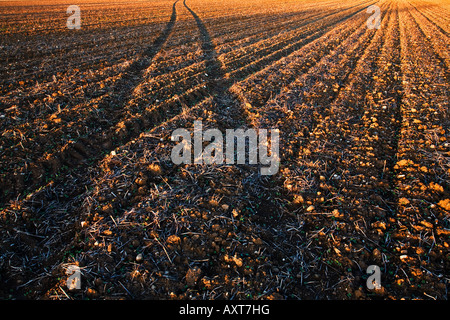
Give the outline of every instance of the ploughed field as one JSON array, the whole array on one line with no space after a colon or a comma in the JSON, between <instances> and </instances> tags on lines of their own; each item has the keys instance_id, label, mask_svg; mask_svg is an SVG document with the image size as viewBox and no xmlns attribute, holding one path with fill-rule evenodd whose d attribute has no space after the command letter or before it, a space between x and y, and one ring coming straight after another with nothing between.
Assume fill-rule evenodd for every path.
<instances>
[{"instance_id":1,"label":"ploughed field","mask_svg":"<svg viewBox=\"0 0 450 320\"><path fill-rule=\"evenodd\" d=\"M450 276L449 24L450 6L445 0L319 0L210 0L156 0L148 1L80 0L81 29L70 30L66 27L68 0L42 1L4 1L0 3L0 294L1 298L64 299L398 299L447 299ZM274 176L261 176L256 165L175 165L171 160L171 133L178 128L192 129L195 120L202 120L204 129L275 128L280 130L280 168ZM81 289L70 291L66 288L67 267L74 264L81 268ZM366 285L368 265L381 267L381 289L369 290ZM371 14L366 11L370 5L379 5L381 15L380 29L369 29L366 23Z\"/></svg>"}]
</instances>

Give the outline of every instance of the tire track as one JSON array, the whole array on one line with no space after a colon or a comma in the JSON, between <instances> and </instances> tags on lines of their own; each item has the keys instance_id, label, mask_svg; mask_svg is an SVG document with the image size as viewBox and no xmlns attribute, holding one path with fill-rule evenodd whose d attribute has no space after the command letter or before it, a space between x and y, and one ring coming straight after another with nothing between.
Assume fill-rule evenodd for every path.
<instances>
[{"instance_id":1,"label":"tire track","mask_svg":"<svg viewBox=\"0 0 450 320\"><path fill-rule=\"evenodd\" d=\"M205 56L204 58L206 62L206 70L211 79L207 84L208 90L213 98L212 102L216 107L216 111L219 117L223 122L218 124L220 129L236 127L234 126L230 126L234 119L239 119L242 112L239 105L237 97L232 93L229 90L232 84L232 80L225 78L225 73L220 62L209 32L203 22L197 14L186 4L186 0L183 0L183 4L193 17L196 23L201 36L201 44L202 50Z\"/></svg>"},{"instance_id":2,"label":"tire track","mask_svg":"<svg viewBox=\"0 0 450 320\"><path fill-rule=\"evenodd\" d=\"M72 181L73 185L69 186L63 182L59 185L54 186L52 182L41 186L58 199L58 192L62 191L66 194L71 194L71 199L66 200L59 204L62 209L53 211L45 217L45 223L39 225L20 223L25 216L19 218L12 221L10 212L15 210L17 202L13 202L8 208L0 210L0 233L4 239L10 239L16 247L11 257L8 246L1 246L0 251L3 260L9 258L9 264L23 264L22 258L27 260L27 269L19 275L19 279L26 278L31 279L37 274L42 274L42 270L54 265L60 260L63 254L75 246L74 242L78 228L77 217L67 218L66 213L77 199L77 193L80 194L80 188L73 188L77 186L83 188L89 186L89 165L84 164L76 168L76 173L70 172L63 177L65 182ZM126 98L130 95L134 86L138 83L142 73L165 43L176 21L176 6L177 0L173 4L171 17L164 30L151 46L146 49L143 57L130 66L127 76L120 83L120 87L127 88ZM19 289L13 284L17 279L17 274L2 263L0 266L2 287L18 290L19 294L24 289ZM79 144L61 151L69 154L73 152L88 152L85 146ZM86 145L90 145L93 150L91 156L102 149L89 141L85 141ZM53 285L53 280L42 283L41 287L44 292ZM1 179L2 192L8 187L7 181ZM2 204L6 203L8 199L15 195L2 198ZM48 256L50 242L53 254ZM120 91L118 86L115 91ZM55 203L49 203L50 207ZM21 258L16 257L20 253ZM35 217L39 219L43 217Z\"/></svg>"},{"instance_id":3,"label":"tire track","mask_svg":"<svg viewBox=\"0 0 450 320\"><path fill-rule=\"evenodd\" d=\"M237 126L234 120L238 120L242 119L242 116L239 103L234 94L229 92L231 81L225 78L223 69L217 57L217 53L211 39L209 32L201 19L184 1L184 4L191 13L195 20L198 26L202 41L202 49L205 55L206 69L212 79L207 84L208 91L211 92L212 98L206 107L216 113L213 117L217 122L219 128L232 128ZM120 210L119 215L123 212L121 211L129 209L124 207ZM98 185L98 187L101 191L104 188ZM236 118L230 117L235 114ZM106 180L100 179L101 182ZM227 108L231 106L231 110Z\"/></svg>"},{"instance_id":4,"label":"tire track","mask_svg":"<svg viewBox=\"0 0 450 320\"><path fill-rule=\"evenodd\" d=\"M132 116L118 123L107 132L99 133L97 137L80 138L77 143L66 143L60 150L49 155L46 155L37 162L32 163L14 175L14 186L16 190L23 190L24 186L29 184L29 180L35 180L42 181L46 179L46 172L51 172L54 174L64 166L67 167L77 166L79 161L101 153L104 149L99 150L98 146L104 145L106 141L116 140L114 146L118 145L122 142L134 136L144 127L148 127L148 121L160 121L161 117L161 112L172 109L181 109L182 105L174 106L170 101L161 106L152 108L145 110L141 116ZM122 105L127 99L120 99L120 87L126 86L128 81L135 79L137 84L138 79L137 74L149 65L149 61L144 58L134 63L130 70L137 70L134 72L129 72L129 76L124 78L124 80L115 87L120 100L118 102L113 96L113 101L108 101L107 105L117 104ZM173 12L171 19L165 30L161 35L154 43L154 47L158 49L162 45L161 40L165 38L172 28L176 13ZM207 45L211 38L204 31L206 30L200 21L202 37L209 37L202 45ZM217 75L217 61L208 66L215 75ZM340 21L345 20L358 13L362 9L343 17ZM134 83L127 84L131 89L124 97L128 97L131 94ZM27 188L28 190L42 182L38 182ZM158 50L146 53L151 56ZM111 150L112 146L107 145L106 151ZM113 113L114 116L109 118L118 118L116 114ZM213 61L210 56L207 61ZM230 82L225 86L230 88ZM83 124L75 123L78 127ZM122 108L118 108L120 113ZM98 115L93 115L95 119ZM9 190L9 186L4 189ZM195 102L199 101L196 97ZM91 141L97 141L92 144ZM208 51L207 47L203 48ZM272 57L269 61L273 61ZM199 88L200 92L203 90Z\"/></svg>"},{"instance_id":5,"label":"tire track","mask_svg":"<svg viewBox=\"0 0 450 320\"><path fill-rule=\"evenodd\" d=\"M280 55L273 57L272 57L269 62L266 61L266 63L269 63L271 60L272 62L275 57L275 59L280 57L278 56ZM114 98L113 101L108 103L107 104L105 107L106 108L109 106L107 105L114 103ZM255 67L255 66L254 64L252 67L253 71ZM246 73L250 71L246 71L245 73ZM22 144L21 146L23 147ZM345 18L347 18L346 16ZM64 116L63 114L62 116ZM116 116L115 118L117 118Z\"/></svg>"},{"instance_id":6,"label":"tire track","mask_svg":"<svg viewBox=\"0 0 450 320\"><path fill-rule=\"evenodd\" d=\"M44 168L55 171L55 166L60 168L65 161L67 166L77 166L77 162L88 157L100 154L103 148L93 144L87 139L81 139L76 143L71 143L67 144L50 159L46 156L35 163L30 164L30 169L25 168L18 172L14 172L13 176L7 175L3 175L0 179L0 194L3 195L1 204L5 203L10 199L23 191L32 189L42 183L45 179L45 172ZM122 107L130 98L134 89L142 79L144 70L149 67L153 59L163 46L171 32L175 24L177 16L176 9L177 0L173 4L171 17L165 28L149 47L144 52L143 56L131 64L124 73L124 75L117 83L113 89L111 99L107 103L110 107L115 106L116 110L112 110L112 114L117 116L121 111ZM71 163L68 159L76 159L75 163Z\"/></svg>"},{"instance_id":7,"label":"tire track","mask_svg":"<svg viewBox=\"0 0 450 320\"><path fill-rule=\"evenodd\" d=\"M392 192L398 181L392 174L395 169L396 159L402 157L398 137L404 117L409 118L409 103L414 103L414 96L407 99L403 94L402 80L408 81L404 85L406 93L417 93L415 87L421 77L422 69L410 70L403 63L409 63L414 60L414 53L403 50L401 57L398 52L400 45L400 28L403 33L407 30L407 21L399 28L398 10L391 9L383 16L382 29L364 34L358 27L347 39L337 41L335 47L331 46L327 52L314 55L315 59L307 60L312 65L297 69L295 65L284 66L280 58L266 70L275 70L275 65L285 67L301 73L297 78L293 77L280 83L286 87L266 90L261 105L265 107L269 95L275 91L278 99L288 97L296 116L280 119L287 132L304 120L308 128L287 140L301 143L295 155L311 160L310 164L295 162L290 168L295 174L288 176L294 180L298 178L313 179L315 184L309 188L304 188L307 201L319 190L328 200L323 204L321 200L313 203L317 209L330 210L344 208L345 216L340 215L334 220L320 216L294 217L295 222L306 220L307 244L295 243L300 238L295 238L287 245L282 243L278 247L276 241L268 241L276 250L282 252L288 261L300 262L285 252L293 253L288 246L292 246L297 255L305 254L306 260L301 260L301 268L294 267L294 276L297 271L308 277L313 274L326 276L327 287L320 281L308 281L300 287L297 281L281 278L289 283L287 288L295 287L296 293L309 290L319 297L329 297L330 288L347 297L351 290L365 284L354 280L354 275L362 276L363 262L374 260L377 265L383 263L386 257L390 258L394 248L388 234L384 234L382 222L397 234L404 232L403 223L410 228L402 207L397 207L399 194ZM183 4L195 20L200 36L205 68L210 78L206 83L206 89L200 85L193 87L181 97L173 97L158 105L149 107L141 114L129 114L118 124L99 134L103 138L89 142L94 145L112 137L120 138L113 143L123 150L132 145L130 154L121 155L122 163L117 164L118 157L107 156L96 165L81 166L52 185L46 185L39 195L18 201L2 212L2 216L9 215L10 223L0 230L2 237L8 241L0 250L2 257L8 258L9 266L0 262L2 275L14 274L17 280L17 266L25 265L27 269L19 279L23 283L29 280L38 282L40 286L33 286L44 292L56 287L55 266L67 261L65 253L83 249L87 261L99 262L94 256L101 252L83 242L89 232L80 227L79 222L89 214L84 208L92 209L92 214L98 211L104 220L102 227L113 232L113 242L119 244L124 233L137 231L139 227L121 225L121 221L129 224L128 217L139 224L141 211L147 209L144 202L128 201L126 197L128 189L119 194L119 213L97 207L111 199L101 200L100 196L90 197L98 193L104 195L136 183L134 177L144 171L139 159L141 149L150 147L153 157L144 160L153 160L161 155L160 145L164 146L165 142L151 143L152 139L159 141L159 135L141 135L137 141L129 141L147 128L161 127L157 133L167 131L174 126L173 120L178 117L182 118L182 114L178 112L180 101L186 99L185 107L195 104L188 112L196 110L198 117L204 111L215 113L212 117L218 124L219 128L235 128L242 118L243 101L232 89L235 78L227 76L226 69L212 40L211 34L202 19L184 1ZM105 262L108 272L102 273L100 277L113 275L119 266L129 268L134 262L127 264L122 256L115 256L116 260ZM249 232L253 235L259 233L260 222L274 222L263 216L263 212L273 209L258 198L256 202L265 206L254 219L257 223L252 225ZM114 185L120 180L113 170L103 175L93 171L100 167L117 165L127 173L120 177L128 184ZM168 190L172 190L172 177L175 181L183 175L172 170L167 175L168 180L157 180ZM272 224L270 232L275 228L282 233L289 230L283 225L291 221L284 217ZM342 205L332 192L340 188L349 191ZM39 209L35 212L38 222L27 221L29 216L28 205ZM170 206L178 201L167 196L163 210L177 210ZM407 49L417 49L413 44L418 39L425 40L420 35L407 40ZM388 225L389 219L398 216L401 221L400 226ZM327 265L327 258L334 258L343 265ZM305 167L317 170L309 178L303 171ZM339 86L328 90L332 82L328 77L334 76ZM278 265L282 275L288 274L284 262ZM123 272L108 280L113 283L125 276ZM381 258L370 252L373 248L381 249ZM417 52L421 62L430 62L423 58L427 54ZM359 44L353 42L361 33L364 38ZM298 101L307 101L310 106L296 105ZM303 213L305 208L296 207L294 213ZM297 90L300 84L307 84L307 89ZM406 105L404 114L400 112L402 101ZM412 75L401 74L405 71L418 71ZM180 195L186 189L176 190L173 194ZM308 149L313 151L311 156L302 153ZM292 54L292 65L299 56ZM273 118L268 117L268 124L275 124ZM52 258L41 264L39 260L48 259L51 252ZM72 199L57 199L68 194ZM210 227L210 221L198 223ZM354 263L345 260L343 256L352 258ZM402 274L397 270L393 270L395 277ZM170 226L178 231L178 224L175 217L176 226ZM275 191L271 190L267 193L274 197ZM161 266L155 261L156 268L161 271ZM285 180L284 185L296 185ZM73 186L77 186L77 190L68 192ZM340 255L349 248L351 253ZM429 243L431 238L424 237L424 241ZM298 251L305 246L308 252ZM300 99L294 98L302 90ZM251 125L248 117L244 125ZM315 230L315 226L323 226L321 230ZM25 244L35 245L29 250ZM343 49L348 44L352 46L347 50ZM264 74L264 64L259 71ZM163 121L168 118L168 128ZM250 75L243 82L254 78ZM439 124L439 119L435 116L434 121ZM98 232L97 226L93 226L94 232ZM57 245L49 247L54 240ZM314 260L316 252L320 259ZM334 28L343 28L338 23ZM179 253L170 250L170 255ZM127 104L135 101L131 97ZM95 178L87 177L91 172ZM156 190L163 189L155 184ZM390 282L393 277L385 276ZM342 282L341 276L348 277ZM10 288L8 283L1 286ZM334 174L343 179L335 179ZM9 242L16 246L8 247ZM328 251L337 248L335 253ZM431 270L436 273L444 270ZM291 192L285 198L292 197ZM188 199L195 205L194 199ZM279 284L278 275L275 284ZM435 211L428 211L432 216ZM313 78L317 72L320 76ZM103 149L97 148L93 153ZM237 175L238 180L244 177ZM395 7L392 0L390 6ZM309 271L302 270L305 266ZM183 276L186 272L177 274ZM350 233L351 239L346 238Z\"/></svg>"},{"instance_id":8,"label":"tire track","mask_svg":"<svg viewBox=\"0 0 450 320\"><path fill-rule=\"evenodd\" d=\"M60 58L64 66L50 70L49 73L53 74L57 71L65 70L71 67L78 67L83 66L87 67L92 66L92 62L86 62L85 55L79 55L79 58L83 58L83 61L79 61L73 62L75 57L68 58L68 49L73 49L75 54L81 51L79 50L90 46L92 48L98 50L91 52L91 55L96 52L104 52L104 46L110 43L111 41L108 36L104 41L108 41L108 43L100 46L100 48L96 49L99 41L98 36L92 46L93 39L82 42L78 42L75 50L73 45L66 48L64 47L43 53L42 56L48 55L52 55L59 53L65 55ZM129 33L127 33L126 38L124 35L116 41L116 47L126 47L128 42L136 43L139 38L144 38L141 36L135 36L130 41ZM266 22L274 25L272 29L277 30L278 25L273 22L286 18L286 14L283 14L270 19ZM7 55L6 60L10 63L16 60L21 63L16 67L21 68L24 63L24 59L20 59L15 56L11 58ZM35 73L29 73L21 75L17 80L17 81L24 78L30 79L28 78ZM111 55L103 55L95 59L101 60L107 57L111 60ZM249 19L252 22L256 22L262 17L256 16ZM289 16L303 15L303 11L295 13L291 13ZM22 67L28 70L34 67L26 62L26 67ZM144 28L142 26L134 27L133 25L133 30ZM252 31L252 34L257 34L258 32L249 27ZM218 36L226 31L222 30ZM119 50L119 51L123 56L123 50ZM70 64L67 65L67 60L70 60ZM18 68L14 67L17 73ZM227 24L232 24L233 20ZM292 24L296 25L296 20ZM38 59L36 63L41 63ZM113 51L110 46L109 50ZM319 9L315 8L315 12ZM288 31L293 27L289 27ZM36 56L32 56L35 60ZM7 78L11 80L11 77ZM140 31L135 32L139 33ZM27 60L33 59L31 58ZM53 65L54 61L52 61Z\"/></svg>"}]
</instances>

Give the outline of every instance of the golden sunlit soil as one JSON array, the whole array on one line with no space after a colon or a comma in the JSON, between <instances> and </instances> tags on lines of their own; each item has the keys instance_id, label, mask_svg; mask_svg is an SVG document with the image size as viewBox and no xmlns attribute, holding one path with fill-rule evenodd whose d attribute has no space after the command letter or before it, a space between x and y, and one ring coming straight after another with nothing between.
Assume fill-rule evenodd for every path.
<instances>
[{"instance_id":1,"label":"golden sunlit soil","mask_svg":"<svg viewBox=\"0 0 450 320\"><path fill-rule=\"evenodd\" d=\"M68 1L0 1L0 131L0 297L4 299L433 299L448 299L450 261L449 28L450 7L447 1L413 0L300 0L224 0L80 1L82 27L76 31L66 27ZM171 133L178 128L192 129L194 121L201 120L205 129L276 128L280 130L280 168L274 176L261 176L257 165L175 165L171 159ZM75 264L81 268L81 290L67 290L67 266ZM381 267L381 290L369 290L366 285L368 265ZM368 6L375 4L381 8L380 29L367 28Z\"/></svg>"}]
</instances>

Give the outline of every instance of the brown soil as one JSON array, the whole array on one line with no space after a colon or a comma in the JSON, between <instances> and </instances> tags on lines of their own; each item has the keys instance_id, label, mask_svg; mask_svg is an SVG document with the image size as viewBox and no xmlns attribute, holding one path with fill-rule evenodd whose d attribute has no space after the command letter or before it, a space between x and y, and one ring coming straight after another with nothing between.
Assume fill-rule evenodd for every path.
<instances>
[{"instance_id":1,"label":"brown soil","mask_svg":"<svg viewBox=\"0 0 450 320\"><path fill-rule=\"evenodd\" d=\"M450 255L449 37L449 5L442 0L331 1L220 0L212 3L201 0L159 0L146 3L114 3L104 0L104 5L82 0L82 29L74 31L65 29L66 4L2 1L0 71L0 194L0 298L9 299L448 299ZM192 129L195 120L202 120L204 129L279 128L281 165L275 176L261 176L257 165L175 165L169 156L174 145L169 136L177 128ZM73 263L81 268L82 289L68 291L66 268ZM374 291L366 287L368 265L380 266L382 288ZM381 29L368 29L366 8L375 3L382 11Z\"/></svg>"}]
</instances>

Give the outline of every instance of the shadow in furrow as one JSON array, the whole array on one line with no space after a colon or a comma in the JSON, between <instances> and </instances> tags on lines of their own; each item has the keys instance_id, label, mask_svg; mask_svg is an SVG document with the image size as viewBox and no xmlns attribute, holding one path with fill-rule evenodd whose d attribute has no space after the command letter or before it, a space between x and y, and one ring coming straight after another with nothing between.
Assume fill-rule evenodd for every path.
<instances>
[{"instance_id":1,"label":"shadow in furrow","mask_svg":"<svg viewBox=\"0 0 450 320\"><path fill-rule=\"evenodd\" d=\"M16 251L21 253L26 260L33 261L34 257L45 256L48 247L41 243L55 237L61 237L60 246L52 246L53 254L49 257L41 262L29 265L22 275L27 278L32 278L37 274L46 273L42 271L58 263L61 259L62 255L75 245L74 243L78 229L76 222L68 222L66 232L57 233L50 228L42 234L37 234L38 231L32 226L33 232L21 232L21 239L16 247ZM117 112L120 112L125 103L127 103L134 89L142 80L142 71L149 67L153 59L160 50L168 38L173 28L177 18L176 7L178 0L174 2L171 17L165 28L157 39L144 52L143 56L129 66L124 76L114 88L113 91L117 96L112 100L107 103L115 103L119 106ZM17 287L9 274L14 274L11 269L0 264L0 289L6 288L16 292L20 297L24 291L21 287ZM77 176L84 177L88 177L89 164L84 163L84 165L80 165L75 168ZM101 156L101 147L92 142L92 150L89 155L98 160ZM15 228L7 223L0 221L0 231L18 233ZM52 221L54 225L60 223L66 216L53 211ZM6 203L9 200L17 196L18 190L15 195L12 193L0 200L0 204ZM54 279L42 285L42 292L44 292L54 285ZM0 256L5 256L9 254L6 247L0 249ZM60 187L65 191L73 190L73 185L65 185ZM28 184L24 189L29 189L37 185L40 181ZM59 202L64 202L68 203L74 199L58 199ZM79 185L87 185L88 181L79 181ZM0 195L5 187L0 182ZM80 187L75 193L84 188Z\"/></svg>"},{"instance_id":2,"label":"shadow in furrow","mask_svg":"<svg viewBox=\"0 0 450 320\"><path fill-rule=\"evenodd\" d=\"M207 85L207 87L213 97L213 102L216 106L216 113L226 122L240 116L242 118L243 113L239 109L239 105L237 97L232 93L229 90L232 84L231 80L225 78L225 73L219 60L218 59L218 55L212 42L211 37L205 25L198 15L186 4L186 0L182 1L186 8L191 14L195 20L201 36L201 47L205 57L206 71L210 80Z\"/></svg>"},{"instance_id":3,"label":"shadow in furrow","mask_svg":"<svg viewBox=\"0 0 450 320\"><path fill-rule=\"evenodd\" d=\"M130 65L124 76L115 87L114 92L120 95L122 101L124 100L128 100L134 89L142 80L142 71L149 67L153 59L156 55L159 52L169 36L175 24L177 16L176 9L177 0L173 4L172 13L169 21L166 25L165 29L161 33L154 41L152 45L145 49L143 56L139 59ZM124 87L128 89L125 93L125 95L123 91Z\"/></svg>"},{"instance_id":4,"label":"shadow in furrow","mask_svg":"<svg viewBox=\"0 0 450 320\"><path fill-rule=\"evenodd\" d=\"M191 14L195 20L201 36L201 47L204 53L206 62L206 67L208 75L211 79L207 85L214 99L213 101L216 105L216 113L221 114L226 118L232 118L236 119L244 117L246 118L245 113L241 108L240 100L238 96L229 90L234 82L243 80L244 76L239 73L229 78L225 77L225 68L222 67L208 31L200 17L186 4L186 0L183 0L183 4ZM280 55L272 56L268 59L262 59L265 61L258 67L259 71L271 62L281 58L281 56L286 56L302 47L306 44L302 42L300 45L290 47L284 50ZM333 23L335 25L346 20L360 12L365 11L366 6L341 18ZM307 43L325 34L326 28L310 39ZM336 13L333 13L325 16L326 17ZM245 119L247 124L251 123ZM324 17L319 18L323 19Z\"/></svg>"},{"instance_id":5,"label":"shadow in furrow","mask_svg":"<svg viewBox=\"0 0 450 320\"><path fill-rule=\"evenodd\" d=\"M164 29L149 47L145 48L142 55L127 68L111 90L111 96L108 98L104 98L99 102L99 106L111 112L106 113L106 126L102 128L106 130L110 123L122 118L126 110L126 105L130 100L136 87L143 81L144 71L150 66L154 58L164 45L172 31L177 19L176 6L178 0L173 3L171 16ZM74 144L63 150L54 157L56 159L48 159L36 162L30 165L31 170L25 169L24 173L14 174L14 179L4 178L0 178L0 193L3 197L0 201L0 205L5 203L14 198L20 193L32 190L43 183L45 179L45 174L33 174L33 171L40 173L46 169L51 171L53 162L60 163L64 163L68 167L76 167L79 171L87 170L78 163L65 163L67 158L73 157L73 152L81 153L80 158L90 158L98 160L102 151L109 151L115 146L110 147L105 150L100 147L104 142L110 140L109 136L101 137L92 136L88 139L80 139L80 143ZM63 175L65 172L63 167L59 166L62 171L58 172Z\"/></svg>"},{"instance_id":6,"label":"shadow in furrow","mask_svg":"<svg viewBox=\"0 0 450 320\"><path fill-rule=\"evenodd\" d=\"M191 13L195 20L201 35L201 48L204 53L206 62L206 67L208 74L212 79L213 82L219 80L224 81L224 73L218 60L218 56L214 46L212 42L211 37L203 22L195 12L186 5L186 0L184 0L183 3L187 10ZM225 91L225 87L222 85L222 91Z\"/></svg>"}]
</instances>

